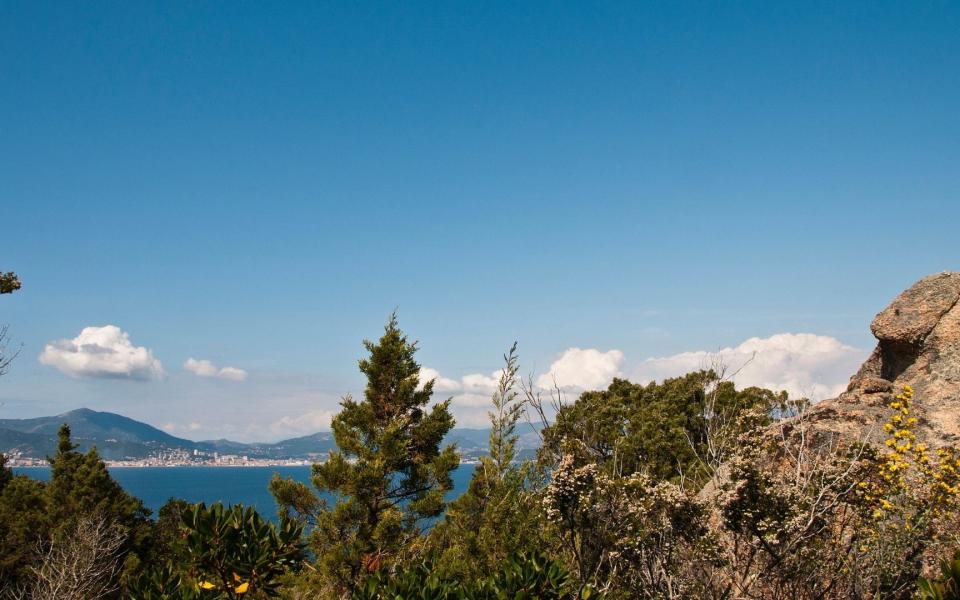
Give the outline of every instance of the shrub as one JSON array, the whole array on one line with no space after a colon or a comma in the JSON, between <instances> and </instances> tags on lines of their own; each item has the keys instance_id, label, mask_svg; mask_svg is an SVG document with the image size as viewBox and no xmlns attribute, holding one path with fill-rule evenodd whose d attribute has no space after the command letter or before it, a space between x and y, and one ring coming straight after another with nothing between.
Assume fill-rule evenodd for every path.
<instances>
[{"instance_id":1,"label":"shrub","mask_svg":"<svg viewBox=\"0 0 960 600\"><path fill-rule=\"evenodd\" d=\"M364 586L352 597L357 600L556 600L578 598L582 600L602 597L588 587L579 590L567 571L558 563L537 552L515 554L505 561L499 570L485 579L471 582L442 578L429 561L391 573L381 571L368 578Z\"/></svg>"},{"instance_id":2,"label":"shrub","mask_svg":"<svg viewBox=\"0 0 960 600\"><path fill-rule=\"evenodd\" d=\"M952 560L944 560L941 565L941 578L934 580L921 578L918 583L918 600L960 600L960 550L957 550Z\"/></svg>"},{"instance_id":3,"label":"shrub","mask_svg":"<svg viewBox=\"0 0 960 600\"><path fill-rule=\"evenodd\" d=\"M254 509L237 504L226 509L220 502L208 508L202 503L181 514L185 547L184 554L171 563L136 579L131 586L130 593L135 600L156 600L170 598L237 599L247 594L272 597L277 596L282 575L289 570L296 569L304 559L301 525L283 518L278 526L264 521Z\"/></svg>"}]
</instances>

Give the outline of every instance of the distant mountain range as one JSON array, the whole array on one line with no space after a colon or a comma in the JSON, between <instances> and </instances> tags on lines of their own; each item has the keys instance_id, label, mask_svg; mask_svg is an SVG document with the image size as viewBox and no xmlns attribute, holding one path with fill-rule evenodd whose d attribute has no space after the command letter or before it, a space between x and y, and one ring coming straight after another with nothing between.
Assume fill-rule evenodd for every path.
<instances>
[{"instance_id":1,"label":"distant mountain range","mask_svg":"<svg viewBox=\"0 0 960 600\"><path fill-rule=\"evenodd\" d=\"M54 416L25 419L0 419L0 452L28 458L42 458L56 452L56 432L64 422L70 426L74 443L84 452L94 445L106 460L139 460L176 450L238 455L245 455L251 458L276 460L299 459L304 460L321 459L335 447L332 432L321 432L271 443L244 443L227 440L194 441L176 437L150 425L118 414L83 408ZM489 429L455 428L447 437L447 443L456 443L463 456L476 457L487 453ZM528 450L537 446L538 438L528 427L523 426L520 446Z\"/></svg>"}]
</instances>

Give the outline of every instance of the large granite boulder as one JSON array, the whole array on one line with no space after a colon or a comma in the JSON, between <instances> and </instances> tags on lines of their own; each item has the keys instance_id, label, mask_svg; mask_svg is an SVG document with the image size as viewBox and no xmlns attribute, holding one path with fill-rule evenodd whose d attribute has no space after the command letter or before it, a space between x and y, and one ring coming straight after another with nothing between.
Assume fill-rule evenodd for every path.
<instances>
[{"instance_id":1,"label":"large granite boulder","mask_svg":"<svg viewBox=\"0 0 960 600\"><path fill-rule=\"evenodd\" d=\"M960 446L960 273L945 272L923 278L901 294L872 321L871 330L879 342L871 355L852 378L846 391L836 398L818 403L809 413L810 422L819 435L863 438L875 442L881 441L885 435L881 427L890 414L887 406L905 385L911 385L916 393L913 404L914 414L919 420L916 432L919 438L934 446Z\"/></svg>"}]
</instances>

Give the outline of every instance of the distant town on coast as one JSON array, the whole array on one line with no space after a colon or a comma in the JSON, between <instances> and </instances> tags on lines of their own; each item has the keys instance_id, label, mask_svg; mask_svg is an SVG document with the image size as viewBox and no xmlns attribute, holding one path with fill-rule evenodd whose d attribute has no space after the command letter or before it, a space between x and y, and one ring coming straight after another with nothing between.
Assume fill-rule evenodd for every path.
<instances>
[{"instance_id":1,"label":"distant town on coast","mask_svg":"<svg viewBox=\"0 0 960 600\"><path fill-rule=\"evenodd\" d=\"M271 443L246 443L224 440L194 441L173 436L155 427L115 413L78 409L60 415L27 419L0 419L0 450L7 458L8 465L15 467L49 467L48 457L56 451L56 432L62 424L67 424L73 433L73 439L84 452L95 446L108 467L169 467L184 466L239 467L304 466L325 461L335 444L331 432L321 432ZM456 444L461 464L474 464L487 452L489 429L454 428L447 436L446 441ZM520 436L518 446L522 456L532 455L540 441L532 429Z\"/></svg>"}]
</instances>

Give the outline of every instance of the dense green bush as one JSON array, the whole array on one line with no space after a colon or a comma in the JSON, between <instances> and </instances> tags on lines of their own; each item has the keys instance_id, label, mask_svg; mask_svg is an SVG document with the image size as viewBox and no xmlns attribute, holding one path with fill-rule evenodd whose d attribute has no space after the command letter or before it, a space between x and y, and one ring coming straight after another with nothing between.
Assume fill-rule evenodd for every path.
<instances>
[{"instance_id":1,"label":"dense green bush","mask_svg":"<svg viewBox=\"0 0 960 600\"><path fill-rule=\"evenodd\" d=\"M443 579L429 561L393 573L379 572L368 578L364 587L353 596L356 600L548 600L601 598L589 587L579 589L572 577L561 565L539 552L515 554L505 561L498 571L487 577L472 582L458 579Z\"/></svg>"},{"instance_id":2,"label":"dense green bush","mask_svg":"<svg viewBox=\"0 0 960 600\"><path fill-rule=\"evenodd\" d=\"M304 558L302 526L288 519L282 519L279 525L268 523L252 508L239 505L224 507L220 502L207 508L202 502L181 513L184 544L183 553L164 565L142 575L131 584L130 595L136 600L155 600L189 597L217 600L245 597L277 597L281 576L287 571L297 569Z\"/></svg>"}]
</instances>

